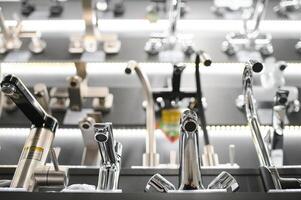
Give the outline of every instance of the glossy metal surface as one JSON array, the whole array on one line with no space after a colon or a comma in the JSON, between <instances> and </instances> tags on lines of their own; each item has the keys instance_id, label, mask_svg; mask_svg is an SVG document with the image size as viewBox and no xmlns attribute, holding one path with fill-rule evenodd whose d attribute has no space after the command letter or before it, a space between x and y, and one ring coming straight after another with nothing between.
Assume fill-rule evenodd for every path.
<instances>
[{"instance_id":1,"label":"glossy metal surface","mask_svg":"<svg viewBox=\"0 0 301 200\"><path fill-rule=\"evenodd\" d=\"M267 167L273 167L271 160L260 129L260 124L258 118L255 101L252 88L253 84L253 72L259 72L263 70L263 65L256 61L250 60L252 61L247 62L243 74L243 90L245 111L247 118L249 126L251 129L252 137L258 157L261 166ZM281 184L279 178L278 173L274 173L270 172L273 180L274 187L277 189L281 189Z\"/></svg>"},{"instance_id":2,"label":"glossy metal surface","mask_svg":"<svg viewBox=\"0 0 301 200\"><path fill-rule=\"evenodd\" d=\"M205 189L202 183L200 167L199 143L199 135L198 130L197 115L193 111L187 110L183 114L181 119L180 138L180 159L179 190L192 190Z\"/></svg>"},{"instance_id":3,"label":"glossy metal surface","mask_svg":"<svg viewBox=\"0 0 301 200\"><path fill-rule=\"evenodd\" d=\"M113 132L111 123L94 123L95 140L97 141L101 157L101 162L100 166L97 190L103 190L107 191L108 190L113 191L118 189L119 177L120 171L121 165L120 167L122 152L122 144L114 140Z\"/></svg>"}]
</instances>

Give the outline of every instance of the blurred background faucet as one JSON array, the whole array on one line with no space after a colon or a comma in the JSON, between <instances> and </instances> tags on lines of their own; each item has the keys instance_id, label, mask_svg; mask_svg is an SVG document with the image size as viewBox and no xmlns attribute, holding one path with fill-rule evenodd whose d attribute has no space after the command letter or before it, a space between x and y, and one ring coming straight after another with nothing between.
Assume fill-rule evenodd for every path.
<instances>
[{"instance_id":1,"label":"blurred background faucet","mask_svg":"<svg viewBox=\"0 0 301 200\"><path fill-rule=\"evenodd\" d=\"M82 59L85 59L85 55L89 57L88 55L94 55L93 59L97 59L97 61L104 61L105 57L105 54L116 54L120 51L121 43L116 34L106 34L100 33L97 14L95 9L96 5L94 0L81 0L83 13L83 18L85 25L85 31L83 35L74 35L70 37L69 51L71 54L75 54L84 53ZM100 43L103 43L103 51L99 50Z\"/></svg>"},{"instance_id":2,"label":"blurred background faucet","mask_svg":"<svg viewBox=\"0 0 301 200\"><path fill-rule=\"evenodd\" d=\"M16 25L14 26L7 26L5 22L5 19L3 14L2 7L0 7L0 26L1 30L0 39L0 54L3 54L9 51L18 50L20 50L22 43L21 38L30 38L31 40L28 47L31 52L35 54L42 53L46 47L46 43L45 41L41 39L41 33L36 31L24 31L22 26L22 22L17 15L13 15L16 21Z\"/></svg>"},{"instance_id":3,"label":"blurred background faucet","mask_svg":"<svg viewBox=\"0 0 301 200\"><path fill-rule=\"evenodd\" d=\"M264 33L260 33L259 28L261 22L264 17L267 6L268 0L257 0L254 9L248 9L244 15L242 20L243 22L243 26L241 32L238 33L232 32L226 35L226 40L222 44L222 51L226 53L228 56L232 56L236 54L238 60L244 62L251 58L256 59L262 60L262 57L269 56L273 54L274 50L271 41L272 38L270 34Z\"/></svg>"},{"instance_id":4,"label":"blurred background faucet","mask_svg":"<svg viewBox=\"0 0 301 200\"><path fill-rule=\"evenodd\" d=\"M170 0L170 6L168 18L168 28L162 33L155 33L151 34L150 39L146 43L144 49L149 55L153 56L159 54L159 60L169 62L175 63L182 62L184 59L185 55L189 56L194 53L194 45L192 41L192 36L187 34L185 35L181 35L177 33L177 28L181 15L181 10L182 0Z\"/></svg>"}]
</instances>

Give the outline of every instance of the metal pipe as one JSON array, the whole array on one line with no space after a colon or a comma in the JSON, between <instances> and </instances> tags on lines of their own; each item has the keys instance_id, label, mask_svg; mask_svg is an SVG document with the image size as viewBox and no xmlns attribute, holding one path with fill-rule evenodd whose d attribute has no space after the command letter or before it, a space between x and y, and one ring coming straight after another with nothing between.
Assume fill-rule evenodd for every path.
<instances>
[{"instance_id":1,"label":"metal pipe","mask_svg":"<svg viewBox=\"0 0 301 200\"><path fill-rule=\"evenodd\" d=\"M146 152L143 156L143 166L148 166L153 167L158 165L159 163L159 156L156 152L156 147L155 126L155 116L154 103L153 96L150 83L146 75L142 71L139 66L139 64L135 61L129 61L127 67L125 71L127 74L132 73L130 72L135 71L142 85L145 97L147 102L146 113L146 126L148 134L146 140Z\"/></svg>"},{"instance_id":2,"label":"metal pipe","mask_svg":"<svg viewBox=\"0 0 301 200\"><path fill-rule=\"evenodd\" d=\"M192 190L205 189L202 183L200 167L199 143L198 138L198 119L196 113L190 110L185 110L181 118L180 136L180 140L179 142L180 146L180 150L179 154L180 158L179 181L179 190Z\"/></svg>"}]
</instances>

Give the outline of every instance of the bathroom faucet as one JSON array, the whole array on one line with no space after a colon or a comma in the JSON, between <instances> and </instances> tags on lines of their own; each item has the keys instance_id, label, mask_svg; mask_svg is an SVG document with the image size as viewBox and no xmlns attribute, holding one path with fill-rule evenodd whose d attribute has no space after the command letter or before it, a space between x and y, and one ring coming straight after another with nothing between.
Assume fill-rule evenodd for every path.
<instances>
[{"instance_id":1,"label":"bathroom faucet","mask_svg":"<svg viewBox=\"0 0 301 200\"><path fill-rule=\"evenodd\" d=\"M273 54L274 50L271 41L272 38L270 34L260 33L259 28L261 22L264 16L267 6L268 0L257 0L254 9L250 9L248 16L243 18L243 26L241 32L231 32L226 35L226 40L222 44L222 51L226 53L227 55L232 56L238 53L238 59L245 62L246 56L241 52L248 51L256 52L260 55L254 54L253 56L260 60L262 56L269 56Z\"/></svg>"},{"instance_id":2,"label":"bathroom faucet","mask_svg":"<svg viewBox=\"0 0 301 200\"><path fill-rule=\"evenodd\" d=\"M112 123L96 123L94 125L95 139L98 145L101 158L101 162L99 172L99 176L97 190L110 190L114 191L118 190L119 174L120 174L121 164L122 148L122 144L114 140L113 132Z\"/></svg>"},{"instance_id":3,"label":"bathroom faucet","mask_svg":"<svg viewBox=\"0 0 301 200\"><path fill-rule=\"evenodd\" d=\"M71 54L75 54L87 52L92 54L98 52L97 56L99 60L104 60L105 55L103 53L99 48L100 42L103 42L103 51L107 54L115 54L120 51L121 43L116 34L104 34L99 32L98 25L99 27L97 14L95 10L95 0L81 0L81 3L83 12L82 17L84 21L85 31L83 35L74 35L70 38L69 51Z\"/></svg>"},{"instance_id":4,"label":"bathroom faucet","mask_svg":"<svg viewBox=\"0 0 301 200\"><path fill-rule=\"evenodd\" d=\"M30 38L31 40L28 47L31 52L35 54L38 54L43 52L46 47L46 43L45 41L41 39L41 33L36 31L23 31L22 22L21 20L17 18L17 25L8 27L5 23L5 20L1 6L0 8L0 26L1 30L0 39L0 54L3 54L9 51L15 50L19 50L21 48L22 44L21 38Z\"/></svg>"},{"instance_id":5,"label":"bathroom faucet","mask_svg":"<svg viewBox=\"0 0 301 200\"><path fill-rule=\"evenodd\" d=\"M150 83L147 77L140 68L139 64L135 61L129 61L125 71L128 74L132 73L132 71L135 71L142 85L145 97L147 102L146 113L146 127L147 131L146 146L146 153L143 154L143 166L154 167L159 165L159 155L156 151L156 147L155 126L155 116L154 103L153 96Z\"/></svg>"},{"instance_id":6,"label":"bathroom faucet","mask_svg":"<svg viewBox=\"0 0 301 200\"><path fill-rule=\"evenodd\" d=\"M163 192L167 192L186 191L190 190L197 191L201 192L208 191L215 189L234 192L239 188L238 184L234 178L228 172L223 172L218 176L208 185L207 189L204 188L201 175L201 164L200 162L198 128L199 130L198 119L197 115L194 111L188 110L183 112L181 119L180 126L179 157L180 155L179 180L179 187L177 191L172 183L171 183L159 174L155 174L148 182L146 186L145 191L149 191L153 187L156 191Z\"/></svg>"},{"instance_id":7,"label":"bathroom faucet","mask_svg":"<svg viewBox=\"0 0 301 200\"><path fill-rule=\"evenodd\" d=\"M159 59L165 61L170 60L168 61L174 63L183 61L184 55L190 55L194 53L194 47L191 36L186 35L186 37L180 36L177 32L177 28L178 22L181 16L181 10L182 0L169 0L170 4L169 14L168 19L168 28L162 33L153 33L145 44L144 49L149 55L155 55L159 54ZM172 55L169 54L173 51Z\"/></svg>"},{"instance_id":8,"label":"bathroom faucet","mask_svg":"<svg viewBox=\"0 0 301 200\"><path fill-rule=\"evenodd\" d=\"M31 122L32 124L29 135L26 140L14 175L10 187L13 188L22 188L28 191L32 191L41 186L58 186L63 188L67 183L67 176L65 172L59 169L56 155L52 147L53 142L58 123L55 118L47 114L42 107L29 91L19 78L12 75L6 75L1 82L1 91L12 100ZM45 165L47 157L50 152L54 166L54 171Z\"/></svg>"},{"instance_id":9,"label":"bathroom faucet","mask_svg":"<svg viewBox=\"0 0 301 200\"><path fill-rule=\"evenodd\" d=\"M284 189L295 189L301 187L299 179L295 178L286 178L280 177L278 170L274 165L271 160L268 150L263 138L263 134L261 133L255 101L253 90L253 72L258 73L262 71L263 67L262 63L252 60L251 60L246 63L244 68L242 81L243 83L243 87L244 105L245 113L247 118L248 124L251 130L253 142L256 150L260 165L260 170L266 191L273 189L279 190Z\"/></svg>"}]
</instances>

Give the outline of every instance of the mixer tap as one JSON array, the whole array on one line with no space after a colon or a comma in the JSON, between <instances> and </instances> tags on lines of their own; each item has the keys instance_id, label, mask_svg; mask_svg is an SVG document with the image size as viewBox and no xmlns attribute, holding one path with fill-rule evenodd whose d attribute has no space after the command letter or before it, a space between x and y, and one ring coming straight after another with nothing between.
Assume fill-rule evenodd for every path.
<instances>
[{"instance_id":1,"label":"mixer tap","mask_svg":"<svg viewBox=\"0 0 301 200\"><path fill-rule=\"evenodd\" d=\"M111 123L96 123L94 125L95 139L98 145L101 158L101 162L99 172L99 176L97 190L111 190L116 191L118 189L119 177L121 165L122 148L122 144L116 141L113 136L113 131Z\"/></svg>"},{"instance_id":2,"label":"mixer tap","mask_svg":"<svg viewBox=\"0 0 301 200\"><path fill-rule=\"evenodd\" d=\"M296 178L284 178L279 175L278 169L274 166L272 162L266 145L263 138L263 134L261 133L255 101L253 90L253 72L258 73L262 71L263 67L262 63L252 60L246 63L244 68L242 81L243 83L244 107L246 116L248 121L248 124L251 130L253 142L256 150L260 165L260 170L266 191L273 189L279 190L284 189L293 189L300 188L300 180Z\"/></svg>"},{"instance_id":3,"label":"mixer tap","mask_svg":"<svg viewBox=\"0 0 301 200\"><path fill-rule=\"evenodd\" d=\"M31 122L32 126L29 135L26 140L13 178L10 187L13 188L22 188L28 191L32 191L39 187L52 186L65 187L67 183L67 176L65 171L60 170L58 166L57 158L52 148L53 141L58 124L57 120L53 117L47 114L38 102L29 91L19 78L12 75L6 75L1 82L1 91L12 100ZM49 153L51 153L54 166L54 170L52 170L47 166L45 166L46 160Z\"/></svg>"},{"instance_id":4,"label":"mixer tap","mask_svg":"<svg viewBox=\"0 0 301 200\"><path fill-rule=\"evenodd\" d=\"M198 131L199 127L198 122L198 118L196 113L190 110L185 110L182 115L180 125L180 130L179 153L180 157L179 180L179 187L177 191L172 183L171 183L159 174L154 175L148 182L145 190L148 191L153 187L156 191L169 193L173 192L177 192L185 191L189 190L202 192L206 191L203 185L201 174L201 164L199 152L199 140ZM223 172L213 180L208 186L207 191L215 189L234 192L238 190L238 184L234 178L228 172Z\"/></svg>"}]
</instances>

